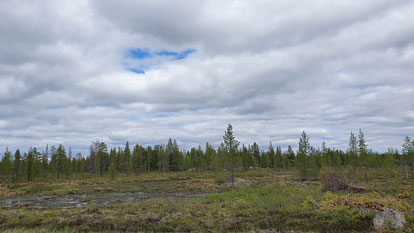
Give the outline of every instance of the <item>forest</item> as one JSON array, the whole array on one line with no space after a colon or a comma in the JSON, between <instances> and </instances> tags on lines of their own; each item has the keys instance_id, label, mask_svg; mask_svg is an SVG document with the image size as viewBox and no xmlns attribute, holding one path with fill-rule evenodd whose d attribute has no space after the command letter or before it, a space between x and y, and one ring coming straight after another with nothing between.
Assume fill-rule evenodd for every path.
<instances>
[{"instance_id":1,"label":"forest","mask_svg":"<svg viewBox=\"0 0 414 233\"><path fill-rule=\"evenodd\" d=\"M180 149L176 141L170 138L166 144L152 146L130 145L127 140L124 147L111 148L104 142L92 141L88 156L80 154L72 155L72 149L61 145L48 147L41 152L35 147L23 153L18 149L13 153L7 149L0 163L0 231L9 233L30 232L238 232L371 232L375 231L396 232L414 230L414 140L407 136L402 142L402 153L393 148L384 153L378 153L368 149L363 131L359 130L358 135L350 134L348 149L344 151L327 147L324 141L320 148L310 144L308 136L304 130L298 139L298 150L294 151L290 145L285 151L271 143L264 151L254 142L250 145L241 145L233 135L233 127L229 124L223 136L223 143L216 149L207 142L205 148ZM379 228L372 222L378 214L390 209L399 211L405 218L403 227L387 226Z\"/></svg>"},{"instance_id":2,"label":"forest","mask_svg":"<svg viewBox=\"0 0 414 233\"><path fill-rule=\"evenodd\" d=\"M286 169L298 169L303 180L315 178L322 167L328 167L337 168L341 167L385 168L391 170L399 167L406 179L414 179L414 140L406 136L402 144L402 154L396 149L391 148L385 153L374 152L367 147L363 133L360 129L357 137L351 132L349 140L349 148L345 151L328 148L324 141L321 146L316 148L309 143L309 138L304 130L298 141L298 151L294 151L290 145L285 152L278 146L273 146L271 141L266 151L260 149L256 142L250 145L239 145L237 140L230 153L229 147L223 143L217 149L206 143L205 147L192 148L188 150L181 150L176 141L170 138L166 144L144 147L140 145L130 145L127 140L125 147L109 148L105 142L92 142L89 155L85 156L79 153L74 156L71 148L67 149L62 145L50 147L46 144L46 149L41 152L35 147L24 153L17 149L14 154L6 149L0 165L0 171L3 179L9 179L13 182L30 181L53 177L67 179L73 175L87 173L99 176L107 174L114 178L120 173L128 175L156 171L162 172L173 171L219 171L235 169L242 169L246 170L257 168Z\"/></svg>"}]
</instances>

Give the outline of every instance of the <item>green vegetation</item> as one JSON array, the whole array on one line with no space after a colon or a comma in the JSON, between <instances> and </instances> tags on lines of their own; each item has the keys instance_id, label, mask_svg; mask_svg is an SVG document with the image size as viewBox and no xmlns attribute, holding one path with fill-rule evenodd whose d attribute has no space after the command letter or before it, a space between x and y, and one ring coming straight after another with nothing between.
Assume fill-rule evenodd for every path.
<instances>
[{"instance_id":1,"label":"green vegetation","mask_svg":"<svg viewBox=\"0 0 414 233\"><path fill-rule=\"evenodd\" d=\"M0 163L0 181L13 183L49 180L53 177L57 179L72 179L76 177L97 176L103 177L108 175L113 179L121 175L139 174L156 171L162 172L179 171L212 171L216 172L227 170L231 172L237 169L270 168L275 170L296 168L299 172L302 180L312 180L316 179L321 168L337 168L352 167L358 170L363 170L365 182L369 181L368 169L386 168L389 175L397 175L389 173L390 170L400 169L405 180L414 180L414 141L407 136L404 141L402 153L397 150L391 148L385 153L378 153L368 149L365 140L363 132L359 129L358 140L351 131L348 150L346 152L336 149L330 149L323 141L321 149L313 147L307 134L303 132L299 140L297 154L290 145L284 153L279 145L275 150L271 142L267 151L261 151L257 143L239 146L239 142L234 138L232 126L229 125L224 135L222 144L216 149L207 143L204 150L200 147L181 151L176 141L170 138L167 145L159 145L145 147L136 144L131 151L129 141L125 143L125 148L115 148L109 149L106 143L97 141L91 144L89 156L78 154L74 158L70 147L67 154L65 149L61 144L57 147L52 146L50 151L46 145L46 151L40 152L35 148L31 148L28 152L23 154L17 149L12 160L12 153L7 149Z\"/></svg>"},{"instance_id":2,"label":"green vegetation","mask_svg":"<svg viewBox=\"0 0 414 233\"><path fill-rule=\"evenodd\" d=\"M231 179L228 173L188 172L148 173L118 177L114 181L107 177L93 177L75 181L60 180L51 184L41 183L23 183L9 189L22 192L19 194L49 194L55 192L70 193L70 187L77 187L79 193L110 192L127 192L145 191L149 193L156 191L162 192L191 191L185 195L200 193L210 193L203 197L188 199L175 197L149 198L131 202L123 202L110 206L102 206L90 204L83 208L60 209L56 208L37 210L24 207L17 208L1 208L0 213L0 229L12 232L46 232L55 230L59 232L100 231L162 231L231 232L265 230L291 231L344 232L365 232L374 231L371 218L382 208L394 208L400 210L406 218L406 231L414 230L414 183L399 179L392 179L386 176L379 170L367 170L370 179L366 186L369 191L364 193L340 192L331 193L323 188L318 181L302 181L300 176L293 170L256 169L248 171L236 170L235 177L241 177L252 185L249 187L231 187ZM355 175L353 180L347 179L354 184L365 184L365 171L363 170ZM338 172L342 177L350 173L350 169L342 168Z\"/></svg>"},{"instance_id":3,"label":"green vegetation","mask_svg":"<svg viewBox=\"0 0 414 233\"><path fill-rule=\"evenodd\" d=\"M93 142L88 157L80 155L73 157L71 147L67 152L63 146L47 148L42 154L35 147L22 155L18 149L14 156L7 150L1 161L0 198L1 203L11 203L12 198L47 197L56 196L72 202L78 200L81 205L62 208L52 204L40 209L31 201L1 206L0 212L0 232L96 232L100 231L131 232L143 231L156 232L238 232L266 230L304 232L367 232L374 231L372 220L375 214L386 208L393 208L402 212L406 220L405 231L414 231L414 142L407 136L404 141L402 154L392 148L386 153L375 153L368 149L361 129L357 138L351 133L347 152L328 148L324 142L319 150L310 145L309 137L303 132L299 141L299 149L296 154L290 146L284 153L279 146L269 145L268 151L261 151L257 144L239 146L230 124L223 138L223 143L217 150L207 143L205 151L199 146L188 151L180 150L176 141L171 138L167 144L144 147L140 145L130 146L127 141L125 148L109 149L104 142ZM364 192L339 191L329 192L321 182L329 173L353 185L364 186ZM105 197L115 198L109 205L93 201ZM140 198L116 199L119 194Z\"/></svg>"}]
</instances>

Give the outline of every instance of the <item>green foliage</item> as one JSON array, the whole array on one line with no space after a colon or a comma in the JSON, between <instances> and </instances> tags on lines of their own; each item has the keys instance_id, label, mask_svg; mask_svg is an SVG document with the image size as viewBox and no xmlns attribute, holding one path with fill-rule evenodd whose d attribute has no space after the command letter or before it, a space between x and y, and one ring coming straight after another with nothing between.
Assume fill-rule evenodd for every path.
<instances>
[{"instance_id":1,"label":"green foliage","mask_svg":"<svg viewBox=\"0 0 414 233\"><path fill-rule=\"evenodd\" d=\"M12 182L15 183L16 183L19 177L21 164L21 157L19 149L17 149L15 153L15 155L13 163L14 164L13 171Z\"/></svg>"},{"instance_id":2,"label":"green foliage","mask_svg":"<svg viewBox=\"0 0 414 233\"><path fill-rule=\"evenodd\" d=\"M242 202L255 207L256 208L261 209L269 211L295 211L307 209L307 205L305 208L303 205L304 200L316 198L321 190L317 187L314 187L305 191L299 188L282 188L275 186L266 186L268 187L254 188L249 188L242 190L236 190L220 194L211 194L206 197L209 202L235 202L239 203Z\"/></svg>"},{"instance_id":3,"label":"green foliage","mask_svg":"<svg viewBox=\"0 0 414 233\"><path fill-rule=\"evenodd\" d=\"M218 184L223 184L229 182L229 177L227 173L223 172L214 172L213 178L214 176L214 182Z\"/></svg>"},{"instance_id":4,"label":"green foliage","mask_svg":"<svg viewBox=\"0 0 414 233\"><path fill-rule=\"evenodd\" d=\"M91 205L84 208L35 210L22 207L18 209L0 208L0 232L45 232L49 231L88 232L157 232L161 231L178 232L256 232L260 231L293 232L373 232L372 219L377 210L375 206L386 208L394 208L402 211L407 222L404 231L411 232L414 228L412 182L401 181L394 191L388 192L384 184L390 178L383 174L383 167L377 170L368 170L370 179L369 188L378 192L351 193L345 192L324 192L317 181L298 181L294 169L288 170L260 169L236 171L238 176L252 182L252 187L231 189L225 184L217 181L229 175L225 172L212 173L207 171L193 172L167 172L161 177L158 172L125 175L121 173L114 181L89 173L79 176L75 173L71 180L50 178L42 184L35 180L29 183L9 184L1 188L0 193L7 192L11 195L51 195L77 192L81 193L88 192L100 196L102 192L131 192L142 191L148 195L147 199L142 199L136 202L121 202L109 207L102 207ZM180 199L179 195L162 198L151 198L151 193L170 192L175 189L180 195L197 195L201 192L217 192L203 197ZM344 168L338 167L338 174L345 174Z\"/></svg>"},{"instance_id":5,"label":"green foliage","mask_svg":"<svg viewBox=\"0 0 414 233\"><path fill-rule=\"evenodd\" d=\"M303 131L300 139L298 145L299 147L297 157L297 165L299 169L301 179L303 180L307 180L309 176L309 158L308 158L310 151L311 148L309 143L309 139L305 131Z\"/></svg>"},{"instance_id":6,"label":"green foliage","mask_svg":"<svg viewBox=\"0 0 414 233\"><path fill-rule=\"evenodd\" d=\"M304 130L299 141L297 155L290 145L284 152L280 146L274 146L270 143L266 151L261 151L257 142L251 145L239 147L239 142L233 137L233 129L230 124L225 132L222 144L216 149L207 142L204 150L199 146L186 150L180 149L175 139L170 138L167 144L144 147L138 144L134 146L131 153L129 142L125 143L125 148L110 148L103 142L92 142L89 155L79 154L72 158L71 147L67 156L65 148L61 145L57 147L51 146L50 152L48 144L42 153L38 152L36 148L32 148L21 156L20 152L12 158L11 152L6 151L1 161L0 168L0 179L15 182L21 182L25 180L30 182L51 177L70 179L71 176L82 175L86 173L101 177L110 176L112 180L119 175L141 174L146 172L157 171L163 172L172 171L184 171L188 170L195 171L218 171L229 170L233 172L240 169L247 170L261 168L271 168L277 170L296 168L299 172L300 180L316 180L320 168L334 168L348 172L343 176L360 181L362 176L365 183L369 183L369 175L373 174L369 170L381 170L382 174L397 180L404 178L408 180L414 179L414 143L408 135L404 140L402 155L392 148L385 153L375 153L367 148L362 130L359 131L358 140L352 132L349 140L349 147L346 152L336 149L331 149L323 142L321 150L310 145L309 138ZM394 181L389 181L388 187Z\"/></svg>"}]
</instances>

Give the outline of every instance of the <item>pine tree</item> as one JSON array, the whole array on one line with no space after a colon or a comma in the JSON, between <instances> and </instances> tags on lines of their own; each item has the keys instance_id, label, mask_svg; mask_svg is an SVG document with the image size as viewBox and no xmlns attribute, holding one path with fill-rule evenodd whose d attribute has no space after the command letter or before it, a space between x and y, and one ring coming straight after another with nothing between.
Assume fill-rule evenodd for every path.
<instances>
[{"instance_id":1,"label":"pine tree","mask_svg":"<svg viewBox=\"0 0 414 233\"><path fill-rule=\"evenodd\" d=\"M124 155L123 160L123 165L126 172L127 176L129 176L131 167L132 167L130 163L131 163L131 159L130 161L131 156L131 152L129 147L129 143L127 140L126 144L123 155Z\"/></svg>"},{"instance_id":2,"label":"pine tree","mask_svg":"<svg viewBox=\"0 0 414 233\"><path fill-rule=\"evenodd\" d=\"M365 142L364 134L361 129L359 129L358 140L358 151L364 170L364 174L365 182L368 182L368 165L367 150L367 146Z\"/></svg>"},{"instance_id":3,"label":"pine tree","mask_svg":"<svg viewBox=\"0 0 414 233\"><path fill-rule=\"evenodd\" d=\"M42 165L42 173L44 177L47 177L48 172L49 168L49 163L48 159L49 153L48 145L46 145L46 149L43 154L42 157L41 161Z\"/></svg>"},{"instance_id":4,"label":"pine tree","mask_svg":"<svg viewBox=\"0 0 414 233\"><path fill-rule=\"evenodd\" d=\"M394 178L394 170L396 166L396 161L394 157L394 150L391 148L389 148L387 152L388 153L383 154L382 157L382 164L381 164L387 174L387 177Z\"/></svg>"},{"instance_id":5,"label":"pine tree","mask_svg":"<svg viewBox=\"0 0 414 233\"><path fill-rule=\"evenodd\" d=\"M231 124L228 124L227 130L225 132L223 139L225 146L225 147L229 154L230 163L231 171L231 175L232 185L234 188L234 177L235 159L234 157L237 149L239 145L239 143L235 138L233 135L233 128Z\"/></svg>"},{"instance_id":6,"label":"pine tree","mask_svg":"<svg viewBox=\"0 0 414 233\"><path fill-rule=\"evenodd\" d=\"M17 149L15 153L13 164L13 171L12 182L15 183L18 181L20 171L21 163L21 157L19 149Z\"/></svg>"},{"instance_id":7,"label":"pine tree","mask_svg":"<svg viewBox=\"0 0 414 233\"><path fill-rule=\"evenodd\" d=\"M348 155L351 160L351 164L355 167L358 167L358 154L357 143L356 138L352 131L350 136L349 141Z\"/></svg>"},{"instance_id":8,"label":"pine tree","mask_svg":"<svg viewBox=\"0 0 414 233\"><path fill-rule=\"evenodd\" d=\"M251 158L250 160L250 154L248 150L243 143L242 148L242 152L241 150L242 156L242 168L245 170L249 169L250 163Z\"/></svg>"},{"instance_id":9,"label":"pine tree","mask_svg":"<svg viewBox=\"0 0 414 233\"><path fill-rule=\"evenodd\" d=\"M169 169L171 171L178 171L179 169L179 150L178 145L175 139L174 138L174 143L170 137L166 148L166 152L168 157Z\"/></svg>"},{"instance_id":10,"label":"pine tree","mask_svg":"<svg viewBox=\"0 0 414 233\"><path fill-rule=\"evenodd\" d=\"M275 169L279 169L283 167L282 154L281 148L282 147L278 146L277 145L276 150L274 161L275 164L274 165Z\"/></svg>"},{"instance_id":11,"label":"pine tree","mask_svg":"<svg viewBox=\"0 0 414 233\"><path fill-rule=\"evenodd\" d=\"M139 145L137 144L134 148L132 155L133 159L133 169L136 174L143 171L144 166L143 161L143 148Z\"/></svg>"},{"instance_id":12,"label":"pine tree","mask_svg":"<svg viewBox=\"0 0 414 233\"><path fill-rule=\"evenodd\" d=\"M214 170L213 161L214 158L216 153L215 154L215 149L208 143L206 143L205 157L206 159L207 169L210 170Z\"/></svg>"},{"instance_id":13,"label":"pine tree","mask_svg":"<svg viewBox=\"0 0 414 233\"><path fill-rule=\"evenodd\" d=\"M113 180L115 179L117 171L117 162L116 149L111 149L110 154L110 161L109 170L112 181Z\"/></svg>"},{"instance_id":14,"label":"pine tree","mask_svg":"<svg viewBox=\"0 0 414 233\"><path fill-rule=\"evenodd\" d=\"M410 179L409 178L408 168L410 167L411 173L412 178L414 178L414 140L411 140L411 138L407 136L406 136L404 140L404 142L402 146L403 148L403 159L405 167L406 179Z\"/></svg>"},{"instance_id":15,"label":"pine tree","mask_svg":"<svg viewBox=\"0 0 414 233\"><path fill-rule=\"evenodd\" d=\"M158 154L159 160L159 172L160 170L163 174L168 168L168 162L167 155L164 149L164 145L156 145L154 148L154 152L155 150Z\"/></svg>"},{"instance_id":16,"label":"pine tree","mask_svg":"<svg viewBox=\"0 0 414 233\"><path fill-rule=\"evenodd\" d=\"M7 147L6 150L2 159L1 164L1 172L3 175L7 175L11 174L11 173L13 166L12 162L11 153L8 149Z\"/></svg>"},{"instance_id":17,"label":"pine tree","mask_svg":"<svg viewBox=\"0 0 414 233\"><path fill-rule=\"evenodd\" d=\"M261 167L262 165L260 157L260 151L259 147L255 141L252 146L250 148L250 152L251 156L253 159L255 166Z\"/></svg>"},{"instance_id":18,"label":"pine tree","mask_svg":"<svg viewBox=\"0 0 414 233\"><path fill-rule=\"evenodd\" d=\"M301 179L303 180L307 180L308 178L308 157L310 152L310 148L309 139L305 131L303 131L300 139L298 145L299 147L297 155L298 167L299 165Z\"/></svg>"},{"instance_id":19,"label":"pine tree","mask_svg":"<svg viewBox=\"0 0 414 233\"><path fill-rule=\"evenodd\" d=\"M26 159L27 163L26 168L27 177L27 181L30 182L32 180L33 172L34 157L32 148L30 148L29 152Z\"/></svg>"},{"instance_id":20,"label":"pine tree","mask_svg":"<svg viewBox=\"0 0 414 233\"><path fill-rule=\"evenodd\" d=\"M64 170L67 180L71 174L72 168L71 159L72 161L72 149L73 148L69 147L68 157L65 160L64 166Z\"/></svg>"},{"instance_id":21,"label":"pine tree","mask_svg":"<svg viewBox=\"0 0 414 233\"><path fill-rule=\"evenodd\" d=\"M289 167L293 167L293 166L295 162L295 154L291 146L289 145L288 144L288 148L286 152L285 151L286 155L286 156L289 162Z\"/></svg>"},{"instance_id":22,"label":"pine tree","mask_svg":"<svg viewBox=\"0 0 414 233\"><path fill-rule=\"evenodd\" d=\"M67 159L65 150L63 146L63 145L60 144L56 152L56 159L57 159L56 163L57 179L61 178L60 177L60 173L61 175L63 172L65 160Z\"/></svg>"},{"instance_id":23,"label":"pine tree","mask_svg":"<svg viewBox=\"0 0 414 233\"><path fill-rule=\"evenodd\" d=\"M268 155L268 156L270 160L270 168L276 168L275 163L275 152L274 148L272 144L272 142L269 143L268 152L267 151Z\"/></svg>"}]
</instances>

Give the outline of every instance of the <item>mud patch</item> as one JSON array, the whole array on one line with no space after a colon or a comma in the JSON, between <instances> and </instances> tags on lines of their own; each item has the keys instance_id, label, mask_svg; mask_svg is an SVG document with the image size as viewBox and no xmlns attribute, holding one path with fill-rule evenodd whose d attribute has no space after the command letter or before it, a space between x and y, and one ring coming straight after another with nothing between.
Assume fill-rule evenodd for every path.
<instances>
[{"instance_id":1,"label":"mud patch","mask_svg":"<svg viewBox=\"0 0 414 233\"><path fill-rule=\"evenodd\" d=\"M127 192L123 193L81 194L55 195L33 196L19 196L3 198L0 198L0 208L17 209L17 208L32 209L48 209L59 208L63 209L70 208L82 208L89 205L89 206L108 207L127 202L137 202L149 199L158 198L187 199L193 199L202 198L208 193L182 192L169 193L153 192L149 193L141 192Z\"/></svg>"}]
</instances>

